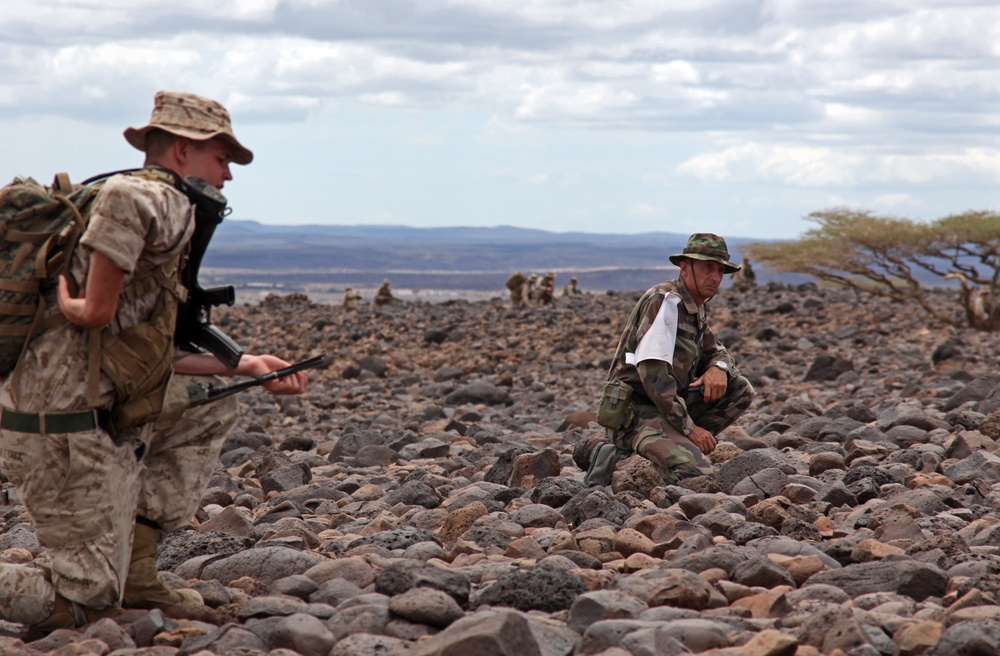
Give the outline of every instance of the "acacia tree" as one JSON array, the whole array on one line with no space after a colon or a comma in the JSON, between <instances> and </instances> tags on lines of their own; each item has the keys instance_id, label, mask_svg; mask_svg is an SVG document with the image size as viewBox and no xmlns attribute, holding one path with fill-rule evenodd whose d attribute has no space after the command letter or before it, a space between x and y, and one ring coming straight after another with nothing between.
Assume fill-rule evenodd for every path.
<instances>
[{"instance_id":1,"label":"acacia tree","mask_svg":"<svg viewBox=\"0 0 1000 656\"><path fill-rule=\"evenodd\" d=\"M867 211L835 208L810 214L807 218L819 224L794 242L759 242L746 247L747 254L775 271L808 274L825 281L901 301L912 300L931 315L951 325L989 331L1000 330L1000 302L995 301L1000 290L1000 213L980 211L947 216L930 223L918 223L907 219L876 215ZM918 278L927 279L928 275L942 280L958 280L958 299L962 312L955 313L929 297Z\"/></svg>"}]
</instances>

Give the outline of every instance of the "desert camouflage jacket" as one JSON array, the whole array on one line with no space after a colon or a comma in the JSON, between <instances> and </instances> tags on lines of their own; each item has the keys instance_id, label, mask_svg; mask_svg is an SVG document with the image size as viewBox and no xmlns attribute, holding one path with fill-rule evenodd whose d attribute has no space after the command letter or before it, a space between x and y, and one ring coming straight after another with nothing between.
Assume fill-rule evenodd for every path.
<instances>
[{"instance_id":1,"label":"desert camouflage jacket","mask_svg":"<svg viewBox=\"0 0 1000 656\"><path fill-rule=\"evenodd\" d=\"M739 374L733 359L708 325L706 307L697 308L681 278L650 288L638 301L621 336L607 380L625 380L634 390L633 400L655 406L671 425L686 436L695 425L688 412L684 398L690 384L715 362L724 362L728 365L730 381ZM676 331L672 354L664 354L663 359L636 357L639 345L656 320L672 313L666 310L661 316L661 309L665 301L676 307Z\"/></svg>"},{"instance_id":2,"label":"desert camouflage jacket","mask_svg":"<svg viewBox=\"0 0 1000 656\"><path fill-rule=\"evenodd\" d=\"M77 281L87 281L92 252L100 252L124 272L123 289L114 318L104 331L119 336L162 319L160 297L168 293L159 285L143 285L129 292L128 287L133 280L172 262L186 249L194 229L194 209L186 195L168 184L141 176L116 175L105 182L92 207L88 226L73 254L69 269L70 276ZM0 397L22 412L72 412L94 407L88 397L89 331L69 323L62 323L32 340L25 353L17 386L9 378L0 389ZM100 408L109 409L119 398L107 370L102 367L99 388ZM46 292L47 316L60 315L55 288ZM156 349L163 358L173 358L174 351L171 343L169 350ZM168 368L170 363L156 363ZM148 380L163 380L154 376Z\"/></svg>"}]
</instances>

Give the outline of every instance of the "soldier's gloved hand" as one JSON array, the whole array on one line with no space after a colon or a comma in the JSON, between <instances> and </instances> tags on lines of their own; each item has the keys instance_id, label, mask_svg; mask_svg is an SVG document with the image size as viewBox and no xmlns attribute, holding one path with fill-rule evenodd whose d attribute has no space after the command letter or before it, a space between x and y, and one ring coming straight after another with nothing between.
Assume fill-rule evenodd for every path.
<instances>
[{"instance_id":1,"label":"soldier's gloved hand","mask_svg":"<svg viewBox=\"0 0 1000 656\"><path fill-rule=\"evenodd\" d=\"M716 447L716 440L709 431L696 425L686 437L704 454L707 455L714 451Z\"/></svg>"}]
</instances>

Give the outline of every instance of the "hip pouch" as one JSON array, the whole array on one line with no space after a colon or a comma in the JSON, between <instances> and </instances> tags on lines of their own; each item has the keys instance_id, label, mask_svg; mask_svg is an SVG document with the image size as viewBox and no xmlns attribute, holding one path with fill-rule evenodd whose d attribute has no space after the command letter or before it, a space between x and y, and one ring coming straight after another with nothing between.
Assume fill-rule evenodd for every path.
<instances>
[{"instance_id":1,"label":"hip pouch","mask_svg":"<svg viewBox=\"0 0 1000 656\"><path fill-rule=\"evenodd\" d=\"M178 259L161 266L138 282L134 281L122 293L136 296L158 288L160 292L148 322L129 327L117 334L112 334L107 328L100 330L97 344L100 360L100 369L112 380L116 398L105 428L114 436L129 428L156 420L164 410L175 350L173 340L179 305L186 291L176 278Z\"/></svg>"},{"instance_id":2,"label":"hip pouch","mask_svg":"<svg viewBox=\"0 0 1000 656\"><path fill-rule=\"evenodd\" d=\"M599 402L597 416L597 422L604 427L616 431L626 428L632 423L635 413L634 403L629 401L634 389L627 383L620 380L606 381L603 393Z\"/></svg>"}]
</instances>

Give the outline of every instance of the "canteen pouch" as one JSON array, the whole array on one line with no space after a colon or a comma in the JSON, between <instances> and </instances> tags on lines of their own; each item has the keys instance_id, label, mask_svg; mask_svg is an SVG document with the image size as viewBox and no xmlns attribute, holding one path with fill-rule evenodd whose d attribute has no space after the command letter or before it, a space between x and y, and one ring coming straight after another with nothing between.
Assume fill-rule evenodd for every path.
<instances>
[{"instance_id":1,"label":"canteen pouch","mask_svg":"<svg viewBox=\"0 0 1000 656\"><path fill-rule=\"evenodd\" d=\"M634 405L630 400L633 390L629 384L620 380L607 381L598 406L597 421L601 426L616 431L628 427L634 419Z\"/></svg>"}]
</instances>

